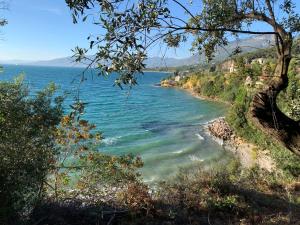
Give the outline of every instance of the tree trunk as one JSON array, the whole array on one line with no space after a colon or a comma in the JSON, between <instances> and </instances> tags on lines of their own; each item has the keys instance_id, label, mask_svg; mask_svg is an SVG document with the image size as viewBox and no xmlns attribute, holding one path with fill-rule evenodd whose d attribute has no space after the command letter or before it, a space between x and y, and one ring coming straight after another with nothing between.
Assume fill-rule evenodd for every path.
<instances>
[{"instance_id":1,"label":"tree trunk","mask_svg":"<svg viewBox=\"0 0 300 225\"><path fill-rule=\"evenodd\" d=\"M300 156L300 121L295 121L288 117L278 109L276 102L276 98L280 92L285 89L288 85L288 69L291 58L291 52L292 40L289 38L285 40L282 46L283 51L278 57L277 61L277 65L275 70L274 75L267 83L264 88L263 88L256 93L252 101L249 113L250 117L254 124L269 136L274 139L294 153Z\"/></svg>"}]
</instances>

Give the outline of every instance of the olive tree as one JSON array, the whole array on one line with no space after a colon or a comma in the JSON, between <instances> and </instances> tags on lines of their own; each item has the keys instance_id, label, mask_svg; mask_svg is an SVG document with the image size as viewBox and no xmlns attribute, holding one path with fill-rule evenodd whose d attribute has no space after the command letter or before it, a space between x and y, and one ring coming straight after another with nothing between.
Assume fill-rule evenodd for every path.
<instances>
[{"instance_id":1,"label":"olive tree","mask_svg":"<svg viewBox=\"0 0 300 225\"><path fill-rule=\"evenodd\" d=\"M77 61L89 60L89 66L94 65L100 68L102 73L118 72L121 76L115 81L118 86L136 84L136 75L145 69L144 61L150 48L159 41L163 41L167 46L176 48L190 36L193 38L193 49L200 52L204 52L208 59L212 59L218 46L224 46L228 44L230 36L237 37L241 34L246 35L254 34L263 35L274 35L277 57L276 69L268 79L268 83L255 94L250 108L249 115L254 124L296 154L300 156L300 128L299 121L295 121L288 117L279 110L276 103L277 95L288 86L288 78L287 74L290 61L292 57L291 49L295 35L300 31L300 17L295 11L295 5L293 0L202 0L202 5L199 1L159 0L65 0L72 11L74 24L80 19L84 21L90 21L99 27L99 34L88 36L89 48L75 48L74 53ZM264 31L256 30L258 26L252 26L253 23L266 24L271 28ZM87 56L91 49L97 50L92 58Z\"/></svg>"}]
</instances>

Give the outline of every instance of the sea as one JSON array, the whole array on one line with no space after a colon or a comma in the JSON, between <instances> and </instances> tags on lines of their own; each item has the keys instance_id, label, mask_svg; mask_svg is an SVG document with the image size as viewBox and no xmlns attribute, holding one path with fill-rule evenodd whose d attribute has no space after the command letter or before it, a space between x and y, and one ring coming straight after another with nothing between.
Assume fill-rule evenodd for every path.
<instances>
[{"instance_id":1,"label":"sea","mask_svg":"<svg viewBox=\"0 0 300 225\"><path fill-rule=\"evenodd\" d=\"M152 182L173 177L182 169L188 168L200 163L204 164L219 161L229 156L221 145L213 140L205 131L204 126L210 121L225 114L228 107L222 103L197 99L185 91L175 88L163 88L156 85L169 74L160 72L147 72L137 75L138 84L132 88L126 87L122 89L114 85L117 73L107 77L99 76L96 70L89 70L84 73L84 68L47 67L10 65L3 65L3 70L0 74L0 80L12 80L21 75L24 76L24 81L29 87L32 95L46 87L50 83L54 82L59 88L58 93L66 95L64 106L65 112L68 113L71 105L77 97L86 104L84 117L97 126L97 130L102 132L105 138L97 147L98 151L108 154L121 155L131 153L142 157L145 166L140 171L145 182Z\"/></svg>"}]
</instances>

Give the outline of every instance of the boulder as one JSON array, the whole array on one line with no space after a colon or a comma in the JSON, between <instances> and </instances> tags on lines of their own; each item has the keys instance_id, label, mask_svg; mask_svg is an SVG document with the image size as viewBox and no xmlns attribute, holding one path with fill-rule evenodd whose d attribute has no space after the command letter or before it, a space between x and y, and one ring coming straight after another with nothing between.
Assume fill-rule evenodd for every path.
<instances>
[{"instance_id":1,"label":"boulder","mask_svg":"<svg viewBox=\"0 0 300 225\"><path fill-rule=\"evenodd\" d=\"M208 126L209 131L216 137L219 138L223 140L229 140L233 134L233 132L232 130L225 120L222 118L223 119L218 119L214 121L210 124Z\"/></svg>"},{"instance_id":2,"label":"boulder","mask_svg":"<svg viewBox=\"0 0 300 225\"><path fill-rule=\"evenodd\" d=\"M176 86L177 83L173 80L163 80L161 83L161 87L172 87Z\"/></svg>"}]
</instances>

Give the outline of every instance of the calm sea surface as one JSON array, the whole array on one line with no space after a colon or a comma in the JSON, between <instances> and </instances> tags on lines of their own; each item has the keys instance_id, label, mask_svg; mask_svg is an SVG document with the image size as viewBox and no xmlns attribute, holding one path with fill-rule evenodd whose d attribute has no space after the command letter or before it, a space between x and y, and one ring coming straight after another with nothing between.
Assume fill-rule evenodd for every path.
<instances>
[{"instance_id":1,"label":"calm sea surface","mask_svg":"<svg viewBox=\"0 0 300 225\"><path fill-rule=\"evenodd\" d=\"M220 145L215 142L203 132L203 124L217 117L224 115L226 107L219 103L204 101L195 98L181 90L157 87L153 86L168 74L148 72L138 78L139 85L135 87L129 92L113 86L114 76L108 78L98 77L90 72L86 76L86 80L80 87L80 98L87 103L85 117L91 122L97 125L97 129L104 133L105 139L99 147L99 151L111 154L121 154L132 153L141 156L146 166L141 171L146 181L169 177L175 174L180 167L188 167L197 162L205 162L224 158L226 154ZM25 82L29 84L32 92L45 88L49 82L54 82L60 86L60 92L69 92L65 105L66 113L77 91L79 76L84 69L78 68L69 68L22 66L6 65L0 76L0 80L11 80L17 75L21 73L25 74Z\"/></svg>"}]
</instances>

